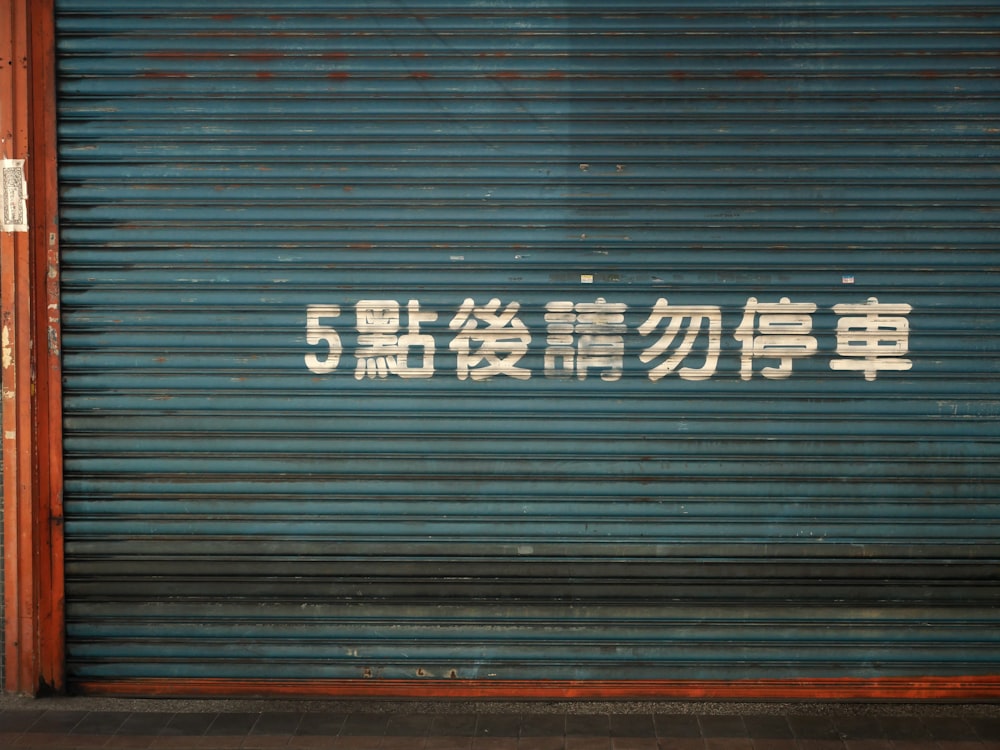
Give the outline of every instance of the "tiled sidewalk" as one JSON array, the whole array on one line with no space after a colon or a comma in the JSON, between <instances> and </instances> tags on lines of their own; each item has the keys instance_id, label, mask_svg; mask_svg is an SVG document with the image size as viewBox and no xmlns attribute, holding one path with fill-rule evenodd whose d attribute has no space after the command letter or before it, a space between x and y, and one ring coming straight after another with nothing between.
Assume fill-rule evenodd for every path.
<instances>
[{"instance_id":1,"label":"tiled sidewalk","mask_svg":"<svg viewBox=\"0 0 1000 750\"><path fill-rule=\"evenodd\" d=\"M958 706L952 715L839 715L781 714L615 713L392 713L300 711L154 711L86 710L19 707L0 711L0 748L14 750L65 750L91 748L198 750L270 750L274 748L318 748L336 750L1000 750L1000 715L964 715Z\"/></svg>"}]
</instances>

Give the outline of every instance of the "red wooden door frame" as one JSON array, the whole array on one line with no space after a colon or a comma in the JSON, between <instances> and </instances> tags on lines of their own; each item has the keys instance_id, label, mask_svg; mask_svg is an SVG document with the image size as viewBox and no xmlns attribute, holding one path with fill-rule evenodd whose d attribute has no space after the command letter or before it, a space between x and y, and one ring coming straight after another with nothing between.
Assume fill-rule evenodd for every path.
<instances>
[{"instance_id":1,"label":"red wooden door frame","mask_svg":"<svg viewBox=\"0 0 1000 750\"><path fill-rule=\"evenodd\" d=\"M5 648L4 689L29 695L65 689L63 587L61 384L55 110L55 47L53 0L2 0L0 15L0 132L3 159L23 160L27 194L28 231L0 232L0 268L2 272L2 299L3 453Z\"/></svg>"}]
</instances>

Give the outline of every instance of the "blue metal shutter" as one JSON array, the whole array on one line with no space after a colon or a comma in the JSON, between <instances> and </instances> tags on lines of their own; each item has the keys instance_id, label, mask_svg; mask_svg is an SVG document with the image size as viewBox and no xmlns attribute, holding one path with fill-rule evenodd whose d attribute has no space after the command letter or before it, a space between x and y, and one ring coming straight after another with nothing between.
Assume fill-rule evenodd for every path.
<instances>
[{"instance_id":1,"label":"blue metal shutter","mask_svg":"<svg viewBox=\"0 0 1000 750\"><path fill-rule=\"evenodd\" d=\"M334 2L57 0L64 328L68 671L77 689L143 678L266 680L393 678L721 680L1000 674L998 368L998 7L995 3L646 1Z\"/></svg>"}]
</instances>

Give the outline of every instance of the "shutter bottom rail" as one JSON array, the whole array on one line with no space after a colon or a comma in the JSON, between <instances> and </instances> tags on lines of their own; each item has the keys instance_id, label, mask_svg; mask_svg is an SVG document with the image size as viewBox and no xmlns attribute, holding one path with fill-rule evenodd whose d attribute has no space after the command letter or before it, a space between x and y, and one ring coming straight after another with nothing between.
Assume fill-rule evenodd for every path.
<instances>
[{"instance_id":1,"label":"shutter bottom rail","mask_svg":"<svg viewBox=\"0 0 1000 750\"><path fill-rule=\"evenodd\" d=\"M733 680L624 680L618 681L536 680L283 680L177 679L155 678L79 682L72 686L75 693L90 696L180 698L210 697L339 699L344 698L420 699L589 700L717 700L910 701L992 701L1000 699L1000 675L980 676Z\"/></svg>"}]
</instances>

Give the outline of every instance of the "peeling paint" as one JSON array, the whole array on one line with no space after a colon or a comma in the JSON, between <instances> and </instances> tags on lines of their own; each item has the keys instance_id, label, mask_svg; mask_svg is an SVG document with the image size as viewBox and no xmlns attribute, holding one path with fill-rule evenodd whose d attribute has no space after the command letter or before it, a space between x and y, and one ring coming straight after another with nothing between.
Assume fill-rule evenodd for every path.
<instances>
[{"instance_id":1,"label":"peeling paint","mask_svg":"<svg viewBox=\"0 0 1000 750\"><path fill-rule=\"evenodd\" d=\"M4 369L8 369L13 366L13 347L11 343L10 331L8 325L4 325L2 331L2 365Z\"/></svg>"}]
</instances>

